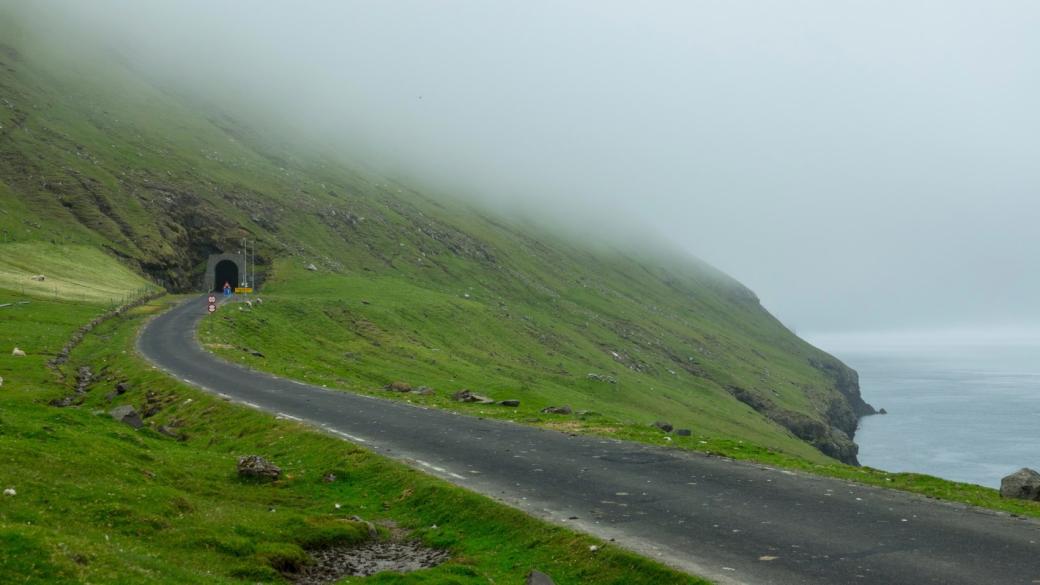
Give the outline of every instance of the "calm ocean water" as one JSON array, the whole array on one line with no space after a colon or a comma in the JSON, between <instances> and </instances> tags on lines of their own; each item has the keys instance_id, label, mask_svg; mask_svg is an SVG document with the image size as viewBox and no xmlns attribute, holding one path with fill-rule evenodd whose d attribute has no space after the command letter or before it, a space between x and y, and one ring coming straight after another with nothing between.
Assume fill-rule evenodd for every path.
<instances>
[{"instance_id":1,"label":"calm ocean water","mask_svg":"<svg viewBox=\"0 0 1040 585\"><path fill-rule=\"evenodd\" d=\"M877 408L886 408L888 415L865 417L856 436L861 464L890 471L916 471L954 480L999 487L1000 478L1024 466L1040 470L1040 344L1035 340L1010 342L995 340L974 344L917 338L886 341L882 338L830 337L813 337L812 342L841 359L860 373L862 395Z\"/></svg>"}]
</instances>

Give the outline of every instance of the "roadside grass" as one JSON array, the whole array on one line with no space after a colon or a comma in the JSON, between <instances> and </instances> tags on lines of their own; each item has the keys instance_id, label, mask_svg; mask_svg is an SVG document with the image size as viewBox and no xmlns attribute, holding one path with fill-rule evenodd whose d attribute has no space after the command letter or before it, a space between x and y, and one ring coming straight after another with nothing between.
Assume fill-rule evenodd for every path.
<instances>
[{"instance_id":1,"label":"roadside grass","mask_svg":"<svg viewBox=\"0 0 1040 585\"><path fill-rule=\"evenodd\" d=\"M672 390L694 393L693 404L673 400L667 392L645 392L646 380L611 367L609 361L596 362L597 350L577 361L561 350L546 359L526 333L480 301L420 288L396 279L334 275L310 275L287 263L279 263L260 305L230 304L202 322L199 336L212 352L234 362L314 384L456 411L480 417L514 421L569 433L584 433L696 451L915 493L936 499L964 503L1025 516L1040 517L1040 503L1002 499L996 489L911 473L891 473L871 468L848 466L828 458L782 430L770 436L755 412L732 400L715 403L694 389L677 386ZM498 400L520 399L520 407L454 402L450 394L463 387ZM435 388L433 396L387 391L383 386L395 381ZM666 434L649 424L658 417L692 429L691 437ZM616 375L617 384L589 381L583 373L591 370ZM573 415L542 414L541 407L570 404ZM660 377L653 381L663 391L670 380ZM572 340L558 339L561 347Z\"/></svg>"},{"instance_id":2,"label":"roadside grass","mask_svg":"<svg viewBox=\"0 0 1040 585\"><path fill-rule=\"evenodd\" d=\"M102 311L101 305L41 298L0 313L0 340L20 339L28 357L0 356L0 487L16 489L18 495L0 497L0 583L198 583L285 582L276 568L303 562L301 548L368 539L366 527L349 519L355 514L378 524L384 538L390 521L429 545L450 550L454 559L441 566L405 575L388 574L345 582L431 584L522 583L527 570L538 567L563 584L704 583L601 541L556 527L304 426L236 405L179 383L142 362L132 349L136 331L145 319L173 302L165 297L98 326L73 353L65 369L69 382L61 385L45 365L75 327ZM256 453L283 467L283 478L272 484L241 481L234 472L237 456ZM98 376L79 407L60 408L47 405L48 400L71 393L74 375L81 366L90 366ZM148 404L162 407L137 431L108 417L107 410L125 402L142 411ZM21 299L19 294L0 289L0 303ZM121 381L129 390L110 401L107 396ZM156 431L162 425L175 429L182 441ZM337 478L329 484L322 480L330 472Z\"/></svg>"},{"instance_id":3,"label":"roadside grass","mask_svg":"<svg viewBox=\"0 0 1040 585\"><path fill-rule=\"evenodd\" d=\"M144 279L96 247L80 245L61 245L38 241L0 244L0 288L16 291L35 298L43 298L88 301L117 305L126 302L129 298L157 290L157 286ZM35 275L42 275L45 280L32 280Z\"/></svg>"},{"instance_id":4,"label":"roadside grass","mask_svg":"<svg viewBox=\"0 0 1040 585\"><path fill-rule=\"evenodd\" d=\"M732 397L718 385L681 371L658 367L635 371L620 364L605 347L624 347L625 341L614 331L598 327L594 334L556 322L560 312L533 304L512 303L504 310L497 301L422 287L402 278L310 273L286 261L278 261L262 294L263 304L230 304L202 322L199 337L210 350L227 359L311 383L465 412L475 415L551 426L566 423L656 443L732 440L761 445L820 464L831 459ZM520 407L464 404L451 400L451 394L463 388L498 400L518 399ZM435 395L388 392L382 388L396 381L434 388ZM667 436L649 425L658 419L694 431L690 438ZM540 413L544 407L565 405L586 413L575 418Z\"/></svg>"}]
</instances>

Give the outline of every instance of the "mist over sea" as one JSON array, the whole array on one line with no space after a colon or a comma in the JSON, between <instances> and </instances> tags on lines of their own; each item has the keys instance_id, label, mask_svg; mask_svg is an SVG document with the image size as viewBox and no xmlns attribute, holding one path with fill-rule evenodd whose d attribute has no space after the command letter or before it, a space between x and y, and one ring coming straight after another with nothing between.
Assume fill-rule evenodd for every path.
<instances>
[{"instance_id":1,"label":"mist over sea","mask_svg":"<svg viewBox=\"0 0 1040 585\"><path fill-rule=\"evenodd\" d=\"M985 333L953 332L922 334L811 336L810 341L844 361L859 372L863 398L877 408L885 408L889 414L863 418L855 439L860 446L861 464L889 471L915 471L953 480L998 487L1002 477L1022 467L1040 468L1040 338L1017 330Z\"/></svg>"}]
</instances>

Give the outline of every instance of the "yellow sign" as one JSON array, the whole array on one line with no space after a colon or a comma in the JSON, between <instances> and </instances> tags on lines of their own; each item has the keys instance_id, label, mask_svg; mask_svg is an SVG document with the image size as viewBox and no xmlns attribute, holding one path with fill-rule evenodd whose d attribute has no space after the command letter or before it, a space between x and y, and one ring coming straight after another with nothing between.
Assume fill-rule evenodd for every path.
<instances>
[{"instance_id":1,"label":"yellow sign","mask_svg":"<svg viewBox=\"0 0 1040 585\"><path fill-rule=\"evenodd\" d=\"M252 293L254 288L250 287L236 287L233 291L237 294L246 293Z\"/></svg>"}]
</instances>

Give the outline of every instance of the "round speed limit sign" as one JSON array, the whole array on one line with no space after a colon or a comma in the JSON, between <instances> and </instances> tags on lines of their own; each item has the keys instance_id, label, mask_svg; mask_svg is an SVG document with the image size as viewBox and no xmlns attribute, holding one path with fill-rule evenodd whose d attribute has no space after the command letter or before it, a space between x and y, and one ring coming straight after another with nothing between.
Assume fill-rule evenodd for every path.
<instances>
[{"instance_id":1,"label":"round speed limit sign","mask_svg":"<svg viewBox=\"0 0 1040 585\"><path fill-rule=\"evenodd\" d=\"M216 303L216 297L211 295L211 296L208 297L208 302L209 304L213 304Z\"/></svg>"}]
</instances>

